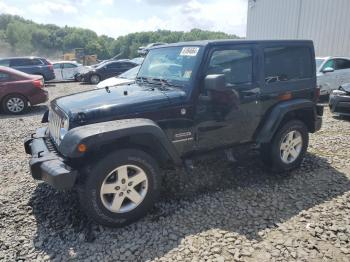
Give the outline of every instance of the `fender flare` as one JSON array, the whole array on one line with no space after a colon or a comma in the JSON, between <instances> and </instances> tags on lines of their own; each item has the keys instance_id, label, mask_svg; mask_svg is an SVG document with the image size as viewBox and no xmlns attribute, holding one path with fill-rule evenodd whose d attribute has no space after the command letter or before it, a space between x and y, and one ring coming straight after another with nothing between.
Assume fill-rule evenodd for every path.
<instances>
[{"instance_id":1,"label":"fender flare","mask_svg":"<svg viewBox=\"0 0 350 262\"><path fill-rule=\"evenodd\" d=\"M87 125L74 128L65 135L58 148L59 152L66 157L71 158L78 158L83 156L84 154L79 152L77 148L79 144L84 144L87 148L87 152L98 150L101 146L111 144L112 142L124 137L147 135L153 136L159 144L168 154L170 158L176 165L180 165L182 161L178 153L161 128L152 120L139 118L137 119L125 119Z\"/></svg>"},{"instance_id":2,"label":"fender flare","mask_svg":"<svg viewBox=\"0 0 350 262\"><path fill-rule=\"evenodd\" d=\"M270 112L265 116L263 122L255 136L255 140L257 144L263 143L267 143L271 141L275 133L278 129L283 120L287 113L297 110L301 109L305 109L312 110L315 117L316 112L316 108L315 103L309 100L305 99L295 99L288 101L282 102L274 106Z\"/></svg>"}]
</instances>

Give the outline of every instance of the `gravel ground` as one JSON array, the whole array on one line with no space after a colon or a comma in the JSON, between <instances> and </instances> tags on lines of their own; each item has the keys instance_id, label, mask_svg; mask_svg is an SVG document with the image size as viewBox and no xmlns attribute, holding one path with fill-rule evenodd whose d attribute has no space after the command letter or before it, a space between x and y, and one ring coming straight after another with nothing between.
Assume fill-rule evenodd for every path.
<instances>
[{"instance_id":1,"label":"gravel ground","mask_svg":"<svg viewBox=\"0 0 350 262\"><path fill-rule=\"evenodd\" d=\"M0 251L0 260L9 261L46 261L79 260L94 261L98 260L113 261L350 261L350 120L334 119L326 108L323 129L311 137L309 151L301 168L286 175L274 175L265 170L255 151L237 156L239 162L235 164L227 162L220 154L199 162L192 176L166 171L162 200L147 217L136 223L120 229L110 229L92 223L81 213L75 192L57 192L46 184L33 181L28 171L28 158L24 153L22 143L24 138L38 127L46 105L33 107L28 114L18 117L0 115ZM51 98L92 88L92 86L72 83L47 86Z\"/></svg>"}]
</instances>

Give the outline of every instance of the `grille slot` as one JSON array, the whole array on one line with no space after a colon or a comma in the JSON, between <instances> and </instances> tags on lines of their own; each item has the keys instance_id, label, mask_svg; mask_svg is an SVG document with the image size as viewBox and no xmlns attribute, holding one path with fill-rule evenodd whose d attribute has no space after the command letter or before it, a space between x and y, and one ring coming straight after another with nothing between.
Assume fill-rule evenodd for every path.
<instances>
[{"instance_id":1,"label":"grille slot","mask_svg":"<svg viewBox=\"0 0 350 262\"><path fill-rule=\"evenodd\" d=\"M62 126L62 120L61 118L55 111L51 110L50 113L51 114L50 117L49 125L50 135L56 145L59 145L60 141L60 137L59 139L60 134L60 130Z\"/></svg>"}]
</instances>

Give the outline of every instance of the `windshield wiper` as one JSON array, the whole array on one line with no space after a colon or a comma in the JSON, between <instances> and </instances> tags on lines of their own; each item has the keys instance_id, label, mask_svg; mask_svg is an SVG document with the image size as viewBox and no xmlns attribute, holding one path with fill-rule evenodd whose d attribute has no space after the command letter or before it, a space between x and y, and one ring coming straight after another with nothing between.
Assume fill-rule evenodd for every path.
<instances>
[{"instance_id":1,"label":"windshield wiper","mask_svg":"<svg viewBox=\"0 0 350 262\"><path fill-rule=\"evenodd\" d=\"M155 85L158 87L178 87L183 88L184 86L185 85L174 84L173 82L166 79L160 78L155 78L141 77L137 77L136 80L143 84L143 83L152 84L150 85Z\"/></svg>"}]
</instances>

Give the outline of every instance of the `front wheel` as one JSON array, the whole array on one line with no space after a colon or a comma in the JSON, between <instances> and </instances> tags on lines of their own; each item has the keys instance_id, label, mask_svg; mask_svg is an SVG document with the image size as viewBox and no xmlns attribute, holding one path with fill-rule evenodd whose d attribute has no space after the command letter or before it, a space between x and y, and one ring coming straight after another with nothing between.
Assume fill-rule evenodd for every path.
<instances>
[{"instance_id":1,"label":"front wheel","mask_svg":"<svg viewBox=\"0 0 350 262\"><path fill-rule=\"evenodd\" d=\"M91 167L87 168L81 185L79 189L80 202L83 210L87 213L87 215L100 224L113 227L117 227L125 225L137 220L147 214L158 198L160 182L159 171L158 165L151 156L142 151L133 149L126 149L111 153L99 161Z\"/></svg>"},{"instance_id":2,"label":"front wheel","mask_svg":"<svg viewBox=\"0 0 350 262\"><path fill-rule=\"evenodd\" d=\"M299 167L304 157L307 150L309 139L308 130L304 123L298 120L293 120L284 124L277 132L270 143L261 146L261 153L263 161L276 172L282 172L291 170Z\"/></svg>"}]
</instances>

